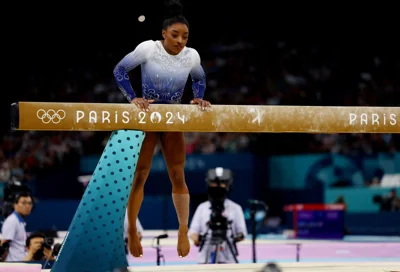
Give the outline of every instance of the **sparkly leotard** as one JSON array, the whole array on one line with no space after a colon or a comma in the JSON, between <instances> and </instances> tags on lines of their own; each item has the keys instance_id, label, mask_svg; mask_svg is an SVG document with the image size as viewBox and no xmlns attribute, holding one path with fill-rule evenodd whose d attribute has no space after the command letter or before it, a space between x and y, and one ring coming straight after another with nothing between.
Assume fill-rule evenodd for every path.
<instances>
[{"instance_id":1,"label":"sparkly leotard","mask_svg":"<svg viewBox=\"0 0 400 272\"><path fill-rule=\"evenodd\" d=\"M192 80L192 87L194 98L203 98L206 84L205 74L200 62L200 57L197 51L189 47L185 47L178 55L171 55L166 52L160 41L147 40L141 43L131 52L124 57L114 68L114 75L119 88L122 92L129 102L137 97L131 85L128 72L132 70L139 65L141 65L142 77L142 94L145 99L154 99L156 103L180 103L189 74Z\"/></svg>"}]
</instances>

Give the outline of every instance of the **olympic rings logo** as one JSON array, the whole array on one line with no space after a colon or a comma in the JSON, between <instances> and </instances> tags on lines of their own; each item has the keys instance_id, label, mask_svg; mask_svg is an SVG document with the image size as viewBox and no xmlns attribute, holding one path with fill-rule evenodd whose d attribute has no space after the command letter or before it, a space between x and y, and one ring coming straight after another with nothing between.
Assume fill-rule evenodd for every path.
<instances>
[{"instance_id":1,"label":"olympic rings logo","mask_svg":"<svg viewBox=\"0 0 400 272\"><path fill-rule=\"evenodd\" d=\"M53 124L57 124L66 117L66 112L63 110L58 110L56 111L52 109L47 110L47 111L43 109L39 109L37 112L37 117L45 124L49 124L51 121Z\"/></svg>"}]
</instances>

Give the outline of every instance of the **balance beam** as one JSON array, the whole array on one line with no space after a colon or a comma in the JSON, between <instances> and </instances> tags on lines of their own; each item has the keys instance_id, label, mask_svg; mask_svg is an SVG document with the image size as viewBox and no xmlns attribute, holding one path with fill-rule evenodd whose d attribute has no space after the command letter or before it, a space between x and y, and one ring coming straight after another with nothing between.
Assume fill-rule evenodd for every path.
<instances>
[{"instance_id":1,"label":"balance beam","mask_svg":"<svg viewBox=\"0 0 400 272\"><path fill-rule=\"evenodd\" d=\"M11 104L11 126L12 130L85 131L112 131L106 146L93 174L72 221L56 261L50 272L83 272L112 271L117 268L126 268L128 265L124 250L123 229L123 221L140 151L146 132L151 131L218 132L263 132L280 133L289 132L312 133L400 133L400 108L360 107L271 106L214 105L206 113L194 105L152 105L149 112L140 111L134 104L82 103L20 102Z\"/></svg>"},{"instance_id":2,"label":"balance beam","mask_svg":"<svg viewBox=\"0 0 400 272\"><path fill-rule=\"evenodd\" d=\"M60 103L38 102L20 102L11 104L11 126L12 130L85 131L112 131L124 129L129 129L143 131L173 131L196 132L235 132L258 133L262 132L279 133L400 133L400 107L339 107L317 106L264 106L242 105L214 105L206 112L201 111L197 105L173 105L157 104L151 105L149 113L141 111L134 105L126 103L121 104L99 103Z\"/></svg>"}]
</instances>

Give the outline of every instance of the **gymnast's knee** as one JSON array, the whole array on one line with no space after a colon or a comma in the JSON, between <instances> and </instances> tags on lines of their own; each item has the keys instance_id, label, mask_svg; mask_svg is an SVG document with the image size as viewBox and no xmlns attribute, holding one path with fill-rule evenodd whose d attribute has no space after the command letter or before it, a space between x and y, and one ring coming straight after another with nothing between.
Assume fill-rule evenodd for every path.
<instances>
[{"instance_id":1,"label":"gymnast's knee","mask_svg":"<svg viewBox=\"0 0 400 272\"><path fill-rule=\"evenodd\" d=\"M173 187L178 188L186 188L186 184L184 174L184 165L176 165L178 166L171 167L169 170L170 177L172 184Z\"/></svg>"},{"instance_id":2,"label":"gymnast's knee","mask_svg":"<svg viewBox=\"0 0 400 272\"><path fill-rule=\"evenodd\" d=\"M134 188L138 188L142 189L143 188L149 174L150 170L151 169L138 169L140 170L136 170L134 178Z\"/></svg>"}]
</instances>

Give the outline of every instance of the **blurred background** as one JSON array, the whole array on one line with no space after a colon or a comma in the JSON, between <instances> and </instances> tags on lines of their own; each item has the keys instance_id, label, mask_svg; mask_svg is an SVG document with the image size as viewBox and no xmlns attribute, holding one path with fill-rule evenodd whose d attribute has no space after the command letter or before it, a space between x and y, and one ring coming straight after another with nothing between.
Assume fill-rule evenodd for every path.
<instances>
[{"instance_id":1,"label":"blurred background","mask_svg":"<svg viewBox=\"0 0 400 272\"><path fill-rule=\"evenodd\" d=\"M393 9L354 4L344 6L339 3L318 5L264 3L252 1L218 3L204 0L200 1L183 1L185 14L191 26L188 46L198 50L207 76L206 99L215 104L256 105L380 106L398 107L400 103L400 54L394 13ZM4 196L4 189L11 180L18 180L30 187L35 198L35 205L31 215L27 218L27 230L67 230L86 186L77 177L92 174L110 133L106 132L64 132L10 131L9 107L14 101L90 102L126 103L114 80L112 71L117 62L145 39L161 39L162 0L135 4L96 5L85 7L59 3L41 8L35 4L27 4L22 11L10 8L14 16L6 33L8 37L4 57L11 60L10 66L4 68L11 74L5 81L11 83L11 88L3 91L1 102L0 179L0 198ZM298 134L186 133L187 160L186 167L186 180L191 192L191 214L206 197L205 173L208 169L219 166L231 169L235 173L234 188L230 197L248 213L250 198L264 201L270 209L257 226L257 232L267 234L281 234L293 229L292 214L284 209L289 204L322 204L345 203L344 220L346 235L400 235L400 134ZM178 228L174 207L170 197L171 187L162 155L157 147L154 157L150 176L145 189L145 198L139 216L144 229L166 230ZM140 94L140 69L136 69L131 76L133 86ZM191 98L190 79L183 102L188 103ZM140 15L146 16L142 23L137 19Z\"/></svg>"}]
</instances>

